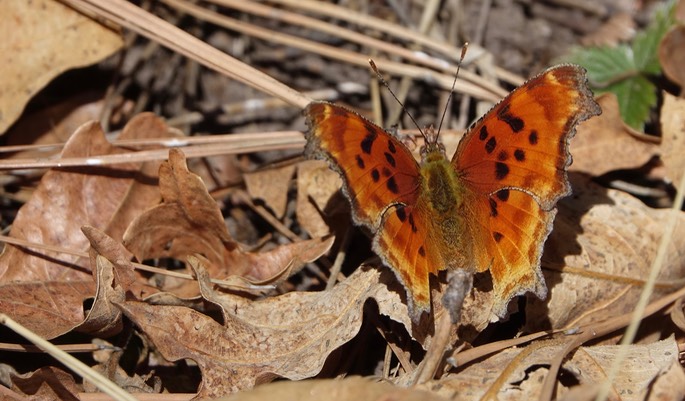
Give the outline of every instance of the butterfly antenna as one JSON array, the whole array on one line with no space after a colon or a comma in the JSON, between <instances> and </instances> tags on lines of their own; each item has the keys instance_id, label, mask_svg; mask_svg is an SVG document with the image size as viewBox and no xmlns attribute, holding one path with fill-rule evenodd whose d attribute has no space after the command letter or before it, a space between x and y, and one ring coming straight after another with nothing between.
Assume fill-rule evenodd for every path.
<instances>
[{"instance_id":1,"label":"butterfly antenna","mask_svg":"<svg viewBox=\"0 0 685 401\"><path fill-rule=\"evenodd\" d=\"M426 135L410 112L406 109L404 105L397 97L389 86L389 85L382 75L372 59L369 59L369 63L372 69L376 74L379 80L386 88L389 92L402 108L402 109L409 117L418 129L421 134L426 141Z\"/></svg>"},{"instance_id":2,"label":"butterfly antenna","mask_svg":"<svg viewBox=\"0 0 685 401\"><path fill-rule=\"evenodd\" d=\"M437 134L439 136L447 111L453 97L456 83L459 72L467 51L469 43L467 42L463 44L461 55L457 67L457 71L456 71L450 93L448 98L438 127Z\"/></svg>"}]
</instances>

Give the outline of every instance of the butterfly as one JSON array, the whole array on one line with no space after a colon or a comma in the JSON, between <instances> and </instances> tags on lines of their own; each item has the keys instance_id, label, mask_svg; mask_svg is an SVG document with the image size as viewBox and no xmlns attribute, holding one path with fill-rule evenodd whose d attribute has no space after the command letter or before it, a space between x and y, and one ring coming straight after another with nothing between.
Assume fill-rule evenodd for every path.
<instances>
[{"instance_id":1,"label":"butterfly","mask_svg":"<svg viewBox=\"0 0 685 401\"><path fill-rule=\"evenodd\" d=\"M433 127L425 129L420 165L415 159L409 149L396 137L353 111L327 102L312 102L304 110L307 126L305 156L324 160L343 177L343 191L350 203L354 222L369 229L373 234L373 249L393 271L406 290L410 315L415 322L430 309L429 275L445 269L466 269L475 273L489 270L493 288L492 312L501 318L506 315L509 301L515 296L530 292L545 300L547 291L540 264L543 245L551 230L557 201L571 192L566 171L572 160L567 147L578 123L602 112L587 85L586 70L576 65L560 65L544 71L513 91L470 127L461 140L450 162Z\"/></svg>"}]
</instances>

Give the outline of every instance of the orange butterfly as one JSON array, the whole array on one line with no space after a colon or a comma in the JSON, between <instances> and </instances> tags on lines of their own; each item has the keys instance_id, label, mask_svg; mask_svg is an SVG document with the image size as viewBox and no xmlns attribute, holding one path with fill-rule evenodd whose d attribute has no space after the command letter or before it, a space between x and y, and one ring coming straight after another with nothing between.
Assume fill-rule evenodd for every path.
<instances>
[{"instance_id":1,"label":"orange butterfly","mask_svg":"<svg viewBox=\"0 0 685 401\"><path fill-rule=\"evenodd\" d=\"M304 111L309 128L305 153L308 157L326 159L343 178L343 189L351 204L354 223L368 227L374 234L373 249L394 272L407 290L409 310L413 320L418 321L421 313L430 309L429 273L435 274L440 270L462 268L475 272L491 271L494 295L493 313L501 317L505 316L510 298L531 291L543 300L548 292L539 266L544 243L551 230L557 200L571 193L566 171L571 162L568 145L578 123L602 112L588 88L584 68L572 65L561 65L547 70L517 88L471 127L461 140L450 163L432 127L427 129L425 145L421 149L422 162L418 164L407 147L389 133L356 113L330 103L312 102Z\"/></svg>"}]
</instances>

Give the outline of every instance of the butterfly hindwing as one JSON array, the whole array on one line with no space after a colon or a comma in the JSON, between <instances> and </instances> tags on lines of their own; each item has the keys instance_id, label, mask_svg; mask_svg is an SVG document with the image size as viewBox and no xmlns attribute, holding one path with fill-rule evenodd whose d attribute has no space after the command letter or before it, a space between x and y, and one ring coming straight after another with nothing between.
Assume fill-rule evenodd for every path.
<instances>
[{"instance_id":1,"label":"butterfly hindwing","mask_svg":"<svg viewBox=\"0 0 685 401\"><path fill-rule=\"evenodd\" d=\"M421 313L430 310L430 297L429 274L434 274L446 266L442 258L441 252L437 249L436 244L431 238L434 227L430 226L431 218L425 215L425 208L418 204L417 207L398 205L386 211L380 228L374 239L373 249L384 261L386 265L401 267L394 270L401 282L407 290L409 311L413 321L417 321Z\"/></svg>"},{"instance_id":2,"label":"butterfly hindwing","mask_svg":"<svg viewBox=\"0 0 685 401\"><path fill-rule=\"evenodd\" d=\"M513 297L529 291L544 299L547 291L540 267L540 261L544 243L551 230L556 210L546 211L527 193L517 190L504 189L488 196L471 194L472 198L467 199L466 204L472 218L467 221L468 229L474 236L474 252L475 264L481 272L489 268L493 283L494 302L492 309L496 315L502 316L506 314L508 302Z\"/></svg>"},{"instance_id":3,"label":"butterfly hindwing","mask_svg":"<svg viewBox=\"0 0 685 401\"><path fill-rule=\"evenodd\" d=\"M401 142L379 127L356 113L339 106L324 102L313 102L308 105L304 111L309 129L306 135L307 143L305 154L309 157L324 158L342 175L345 193L351 202L353 215L356 222L364 225L375 231L381 223L382 214L387 208L396 203L411 204L415 201L418 189L419 166L407 148Z\"/></svg>"}]
</instances>

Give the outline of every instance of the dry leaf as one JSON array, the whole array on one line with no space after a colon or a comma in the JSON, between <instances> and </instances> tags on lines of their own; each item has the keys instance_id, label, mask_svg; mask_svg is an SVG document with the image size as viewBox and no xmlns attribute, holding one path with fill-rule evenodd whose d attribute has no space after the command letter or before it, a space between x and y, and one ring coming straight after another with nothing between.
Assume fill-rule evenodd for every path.
<instances>
[{"instance_id":1,"label":"dry leaf","mask_svg":"<svg viewBox=\"0 0 685 401\"><path fill-rule=\"evenodd\" d=\"M5 313L32 331L47 339L55 338L71 330L84 320L83 300L94 295L95 286L91 277L87 280L56 281L16 282L6 283L0 286L0 309Z\"/></svg>"},{"instance_id":2,"label":"dry leaf","mask_svg":"<svg viewBox=\"0 0 685 401\"><path fill-rule=\"evenodd\" d=\"M613 170L635 168L643 165L654 155L659 152L658 138L651 139L645 136L636 136L633 130L624 123L619 114L618 105L615 95L611 94L605 94L598 97L597 101L603 110L601 115L590 119L577 127L577 133L570 145L570 151L573 156L573 163L570 167L569 171L583 172L594 176L598 176Z\"/></svg>"},{"instance_id":3,"label":"dry leaf","mask_svg":"<svg viewBox=\"0 0 685 401\"><path fill-rule=\"evenodd\" d=\"M435 394L425 391L399 387L387 382L381 382L361 377L353 376L342 379L308 380L296 382L280 382L265 384L248 391L244 391L227 397L220 397L215 401L259 401L268 400L291 401L317 401L321 400L334 401L440 401L446 399Z\"/></svg>"},{"instance_id":4,"label":"dry leaf","mask_svg":"<svg viewBox=\"0 0 685 401\"><path fill-rule=\"evenodd\" d=\"M18 121L5 133L6 145L24 145L28 144L35 145L64 144L79 127L90 121L99 119L103 109L104 100L93 101L91 96L73 97L26 115ZM49 149L42 148L13 153L7 158L47 158L59 153L59 146Z\"/></svg>"},{"instance_id":5,"label":"dry leaf","mask_svg":"<svg viewBox=\"0 0 685 401\"><path fill-rule=\"evenodd\" d=\"M333 242L331 238L311 240L280 246L269 251L260 253L245 252L241 250L239 244L232 239L216 202L208 193L201 179L187 169L185 158L181 150L173 149L169 153L169 161L161 165L159 183L164 202L141 215L131 223L124 236L124 244L140 260L163 257L185 260L189 255L201 254L209 259L213 277L220 278L235 275L248 278L252 281L268 281L276 276L281 277L286 268L292 274L300 269L307 263L317 259L329 249ZM169 280L170 285L165 287L180 296L188 297L197 294L197 286L192 282L184 281L180 283Z\"/></svg>"},{"instance_id":6,"label":"dry leaf","mask_svg":"<svg viewBox=\"0 0 685 401\"><path fill-rule=\"evenodd\" d=\"M662 159L666 168L668 177L677 185L681 182L682 175L685 174L685 99L677 98L665 92L661 112L662 144Z\"/></svg>"},{"instance_id":7,"label":"dry leaf","mask_svg":"<svg viewBox=\"0 0 685 401\"><path fill-rule=\"evenodd\" d=\"M387 287L379 282L379 272L374 269L358 269L355 273L329 291L302 293L295 292L258 301L250 301L227 294L215 294L213 298L221 301L226 318L223 326L207 316L188 308L173 306L157 306L139 302L126 302L120 305L125 314L145 332L165 358L172 360L189 358L197 362L202 372L203 378L198 397L214 397L241 390L251 388L256 384L269 381L278 376L299 380L317 375L330 353L353 338L358 332L362 322L364 302L369 298L387 298ZM395 313L387 311L379 305L382 313ZM397 310L406 314L406 308Z\"/></svg>"},{"instance_id":8,"label":"dry leaf","mask_svg":"<svg viewBox=\"0 0 685 401\"><path fill-rule=\"evenodd\" d=\"M266 205L273 211L275 216L280 219L284 216L286 208L288 191L292 177L295 171L296 165L288 165L283 167L274 169L270 169L247 174L244 175L245 182L248 193L254 198L262 199Z\"/></svg>"},{"instance_id":9,"label":"dry leaf","mask_svg":"<svg viewBox=\"0 0 685 401\"><path fill-rule=\"evenodd\" d=\"M533 347L507 349L488 358L467 366L455 373L447 375L441 379L418 386L418 388L429 390L443 396L451 398L457 394L462 401L483 399L488 396L496 397L499 401L533 399L538 399L543 379L547 373L547 367L565 346L563 342L551 340L538 343ZM613 383L612 390L614 395L618 394L623 401L642 400L652 391L656 379L669 372L678 360L678 345L672 337L665 340L645 345L630 345L619 375ZM572 380L584 386L591 386L603 382L618 351L619 345L581 347L566 360L562 366L567 374L572 375ZM568 391L563 382L558 382L557 387L557 397L561 397ZM682 388L669 388L667 393L674 396L683 392ZM567 341L572 341L572 337L568 337ZM663 399L680 399L667 397Z\"/></svg>"},{"instance_id":10,"label":"dry leaf","mask_svg":"<svg viewBox=\"0 0 685 401\"><path fill-rule=\"evenodd\" d=\"M52 0L27 1L23 0L5 0L0 3L0 12L4 22L0 26L0 35L3 39L0 52L10 57L0 68L0 109L0 133L4 133L22 112L28 100L52 79L68 69L90 65L107 57L122 47L123 42L119 34L108 29L59 2Z\"/></svg>"},{"instance_id":11,"label":"dry leaf","mask_svg":"<svg viewBox=\"0 0 685 401\"><path fill-rule=\"evenodd\" d=\"M312 237L318 237L329 234L332 231L323 218L322 213L327 210L328 203L334 194L338 193L342 185L341 179L339 175L328 168L325 162L316 160L314 161L305 161L298 164L297 173L297 201L296 208L297 220L305 231ZM347 202L340 198L341 205L347 205Z\"/></svg>"},{"instance_id":12,"label":"dry leaf","mask_svg":"<svg viewBox=\"0 0 685 401\"><path fill-rule=\"evenodd\" d=\"M30 200L19 211L10 232L10 236L41 244L52 245L75 251L85 251L90 244L80 231L82 225L96 226L114 238L121 238L124 228L139 211L159 201L159 194L156 186L150 185L149 180L156 168L156 163L127 163L109 167L105 166L56 169L52 169L45 174ZM0 293L10 292L8 285L15 286L20 282L30 282L34 285L46 286L45 291L51 292L58 288L66 288L70 294L53 294L60 302L32 303L26 304L48 308L40 313L9 309L12 317L47 338L67 332L83 320L82 300L93 296L95 289L94 278L88 261L74 256L45 251L30 251L7 244L0 258L0 283L10 283L2 285ZM128 152L110 145L97 123L88 123L75 132L65 146L61 157L87 157ZM141 114L132 120L123 130L120 139L169 137L168 129L162 121L150 114ZM47 324L45 318L53 315L60 316ZM72 293L71 287L77 287Z\"/></svg>"},{"instance_id":13,"label":"dry leaf","mask_svg":"<svg viewBox=\"0 0 685 401\"><path fill-rule=\"evenodd\" d=\"M615 47L620 43L624 43L633 38L636 32L635 23L632 13L624 12L620 12L610 17L600 28L585 36L581 40L581 45L589 47L599 47L604 46Z\"/></svg>"},{"instance_id":14,"label":"dry leaf","mask_svg":"<svg viewBox=\"0 0 685 401\"><path fill-rule=\"evenodd\" d=\"M39 401L68 400L78 400L78 394L83 390L76 384L72 375L56 367L44 367L35 371L19 375L12 375L12 390L19 394L24 394L32 400Z\"/></svg>"},{"instance_id":15,"label":"dry leaf","mask_svg":"<svg viewBox=\"0 0 685 401\"><path fill-rule=\"evenodd\" d=\"M677 25L668 31L661 40L659 47L659 59L663 72L667 77L681 88L681 98L683 95L683 90L685 90L685 69L682 68L685 63L685 25ZM662 117L664 115L662 109Z\"/></svg>"},{"instance_id":16,"label":"dry leaf","mask_svg":"<svg viewBox=\"0 0 685 401\"><path fill-rule=\"evenodd\" d=\"M84 321L78 326L74 328L74 330L105 338L110 337L119 333L123 326L120 310L112 304L122 302L125 298L125 289L120 285L115 285L114 276L114 267L112 263L102 256L96 256L96 288L95 299Z\"/></svg>"},{"instance_id":17,"label":"dry leaf","mask_svg":"<svg viewBox=\"0 0 685 401\"><path fill-rule=\"evenodd\" d=\"M647 277L667 220L671 218L669 210L651 209L630 195L614 190L606 190L583 176L571 176L574 195L559 202L559 212L555 220L554 228L546 245L542 263L547 284L550 290L547 302L529 298L527 317L527 330L534 331L583 324L632 311L642 289L640 281ZM665 264L659 276L659 283L676 283L685 276L685 220L685 213L680 213L673 237L668 248ZM656 288L655 296L675 288ZM577 270L557 273L560 267Z\"/></svg>"}]
</instances>

